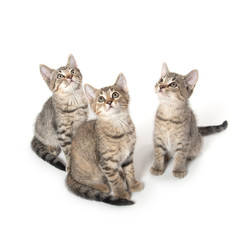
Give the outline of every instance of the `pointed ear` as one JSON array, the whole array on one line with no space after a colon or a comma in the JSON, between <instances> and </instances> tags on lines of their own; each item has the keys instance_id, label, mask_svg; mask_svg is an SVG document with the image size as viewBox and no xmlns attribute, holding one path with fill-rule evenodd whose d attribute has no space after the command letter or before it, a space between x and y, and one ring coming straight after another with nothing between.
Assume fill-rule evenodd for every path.
<instances>
[{"instance_id":1,"label":"pointed ear","mask_svg":"<svg viewBox=\"0 0 251 240\"><path fill-rule=\"evenodd\" d=\"M185 80L187 87L191 90L193 90L198 80L198 71L196 70L192 70L191 72L186 75L184 80Z\"/></svg>"},{"instance_id":2,"label":"pointed ear","mask_svg":"<svg viewBox=\"0 0 251 240\"><path fill-rule=\"evenodd\" d=\"M68 58L67 65L68 66L75 68L78 68L76 61L73 55L71 53Z\"/></svg>"},{"instance_id":3,"label":"pointed ear","mask_svg":"<svg viewBox=\"0 0 251 240\"><path fill-rule=\"evenodd\" d=\"M161 74L162 77L166 76L169 72L168 68L165 62L164 64L163 62Z\"/></svg>"},{"instance_id":4,"label":"pointed ear","mask_svg":"<svg viewBox=\"0 0 251 240\"><path fill-rule=\"evenodd\" d=\"M123 73L120 73L118 76L116 81L114 85L119 87L120 88L125 92L129 92L128 91L127 83L125 77Z\"/></svg>"},{"instance_id":5,"label":"pointed ear","mask_svg":"<svg viewBox=\"0 0 251 240\"><path fill-rule=\"evenodd\" d=\"M90 103L91 103L95 100L97 89L96 89L90 85L89 84L85 84L84 86L84 90L87 98Z\"/></svg>"},{"instance_id":6,"label":"pointed ear","mask_svg":"<svg viewBox=\"0 0 251 240\"><path fill-rule=\"evenodd\" d=\"M40 68L40 72L43 78L46 82L48 85L51 79L52 72L55 70L51 69L45 65L42 65L41 63Z\"/></svg>"}]
</instances>

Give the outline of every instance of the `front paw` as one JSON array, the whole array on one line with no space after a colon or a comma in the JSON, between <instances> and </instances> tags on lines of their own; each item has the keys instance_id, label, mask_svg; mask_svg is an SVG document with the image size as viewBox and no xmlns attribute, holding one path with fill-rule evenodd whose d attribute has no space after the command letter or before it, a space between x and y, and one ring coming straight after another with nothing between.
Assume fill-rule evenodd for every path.
<instances>
[{"instance_id":1,"label":"front paw","mask_svg":"<svg viewBox=\"0 0 251 240\"><path fill-rule=\"evenodd\" d=\"M137 183L130 187L130 191L133 192L137 192L142 190L143 188L143 184L139 182L137 182Z\"/></svg>"},{"instance_id":2,"label":"front paw","mask_svg":"<svg viewBox=\"0 0 251 240\"><path fill-rule=\"evenodd\" d=\"M187 175L187 171L186 170L182 171L178 171L177 170L173 171L173 175L177 178L183 178Z\"/></svg>"},{"instance_id":3,"label":"front paw","mask_svg":"<svg viewBox=\"0 0 251 240\"><path fill-rule=\"evenodd\" d=\"M131 196L131 193L127 191L121 193L115 194L116 197L124 199L130 200Z\"/></svg>"},{"instance_id":4,"label":"front paw","mask_svg":"<svg viewBox=\"0 0 251 240\"><path fill-rule=\"evenodd\" d=\"M164 170L153 168L155 167L151 167L150 171L152 175L154 175L158 176L163 174L164 172Z\"/></svg>"}]
</instances>

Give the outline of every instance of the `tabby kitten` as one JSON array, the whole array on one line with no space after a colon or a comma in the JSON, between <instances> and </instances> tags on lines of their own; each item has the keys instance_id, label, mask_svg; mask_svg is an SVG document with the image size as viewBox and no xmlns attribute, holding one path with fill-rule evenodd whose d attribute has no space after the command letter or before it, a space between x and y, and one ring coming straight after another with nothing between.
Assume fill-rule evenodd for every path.
<instances>
[{"instance_id":1,"label":"tabby kitten","mask_svg":"<svg viewBox=\"0 0 251 240\"><path fill-rule=\"evenodd\" d=\"M86 95L92 109L97 114L97 120L88 121L81 124L72 142L72 148L69 172L67 176L66 183L69 189L77 195L87 199L99 201L115 205L129 205L135 203L129 200L131 195L130 192L138 191L142 190L142 184L136 181L134 173L133 158L134 148L136 140L135 128L128 111L129 97L126 80L123 74L119 74L115 84L98 90L89 85L84 86ZM125 187L124 179L127 186Z\"/></svg>"},{"instance_id":2,"label":"tabby kitten","mask_svg":"<svg viewBox=\"0 0 251 240\"><path fill-rule=\"evenodd\" d=\"M71 54L68 59L67 65L56 70L51 69L44 65L40 65L40 71L42 76L47 84L53 95L47 100L37 118L35 125L34 137L31 143L32 148L39 157L61 170L66 170L65 164L57 157L62 149L65 154L68 167L72 138L76 130L81 123L87 119L88 115L88 104L81 85L82 83L82 76L74 58Z\"/></svg>"},{"instance_id":3,"label":"tabby kitten","mask_svg":"<svg viewBox=\"0 0 251 240\"><path fill-rule=\"evenodd\" d=\"M227 128L227 121L224 121L220 126L198 127L197 128L195 116L190 108L188 100L192 93L198 79L198 71L194 70L185 76L170 72L169 71L165 63L163 63L162 72L160 80L155 84L155 90L158 96L160 103L155 118L154 141L154 155L155 161L150 171L154 175L160 175L164 173L165 169L165 164L168 159L172 157L174 158L174 162L173 175L178 178L183 178L187 174L186 165L186 160L194 159L198 154L202 146L202 136L208 135L217 132L219 132Z\"/></svg>"}]
</instances>

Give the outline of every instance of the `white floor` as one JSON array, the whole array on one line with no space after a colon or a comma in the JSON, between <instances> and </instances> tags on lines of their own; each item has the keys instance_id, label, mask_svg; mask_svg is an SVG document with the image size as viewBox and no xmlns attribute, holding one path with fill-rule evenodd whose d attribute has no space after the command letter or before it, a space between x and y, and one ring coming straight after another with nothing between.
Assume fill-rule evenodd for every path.
<instances>
[{"instance_id":1,"label":"white floor","mask_svg":"<svg viewBox=\"0 0 251 240\"><path fill-rule=\"evenodd\" d=\"M1 106L1 145L0 204L0 239L112 239L181 239L204 240L211 239L239 239L243 240L251 238L250 227L251 201L250 188L251 181L250 136L251 132L250 101L251 80L250 75L251 38L250 27L251 18L248 1L211 1L207 4L201 1L176 1L172 3L168 1L91 1L30 1L1 2L1 42L0 46L1 86L0 100ZM37 157L30 149L30 144L33 134L33 126L36 117L50 93L39 72L40 62L54 68L65 65L69 53L73 53L83 74L83 81L98 88L113 84L121 71L125 74L131 96L130 111L137 130L137 143L135 151L135 166L137 178L145 184L143 192L132 194L135 205L128 207L117 207L81 199L70 193L65 186L65 173L54 168ZM169 163L163 176L156 177L149 174L149 170L153 160L152 136L154 116L158 103L153 87L160 76L161 66L165 60L170 70L184 75L196 67L199 71L199 80L191 100L191 105L196 114L199 125L219 124L227 119L230 125L225 132L204 138L204 147L200 156L189 164L186 179L176 179L171 175L173 162Z\"/></svg>"}]
</instances>

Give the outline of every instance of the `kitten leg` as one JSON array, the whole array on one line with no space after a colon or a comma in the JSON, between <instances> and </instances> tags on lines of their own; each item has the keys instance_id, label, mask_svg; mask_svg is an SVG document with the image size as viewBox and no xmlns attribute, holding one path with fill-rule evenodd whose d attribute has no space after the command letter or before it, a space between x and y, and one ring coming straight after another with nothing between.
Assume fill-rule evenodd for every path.
<instances>
[{"instance_id":1,"label":"kitten leg","mask_svg":"<svg viewBox=\"0 0 251 240\"><path fill-rule=\"evenodd\" d=\"M61 147L65 155L66 159L66 172L69 172L70 153L71 149L72 137L72 133L71 128L65 128L63 124L61 128L60 126L59 129L57 133L58 135L58 140Z\"/></svg>"},{"instance_id":2,"label":"kitten leg","mask_svg":"<svg viewBox=\"0 0 251 240\"><path fill-rule=\"evenodd\" d=\"M154 163L150 170L151 174L156 175L162 175L164 173L165 169L165 160L166 150L162 144L155 144L154 149Z\"/></svg>"},{"instance_id":3,"label":"kitten leg","mask_svg":"<svg viewBox=\"0 0 251 240\"><path fill-rule=\"evenodd\" d=\"M112 190L115 196L119 198L130 199L131 196L129 192L125 190L124 186L124 182L121 176L120 175L118 168L118 161L115 160L111 158L107 158L109 159L101 159L100 164L100 166L102 170L106 176L110 184Z\"/></svg>"},{"instance_id":4,"label":"kitten leg","mask_svg":"<svg viewBox=\"0 0 251 240\"><path fill-rule=\"evenodd\" d=\"M119 170L119 173L122 179L125 180L125 176L123 171L121 170Z\"/></svg>"},{"instance_id":5,"label":"kitten leg","mask_svg":"<svg viewBox=\"0 0 251 240\"><path fill-rule=\"evenodd\" d=\"M198 155L202 147L202 139L200 135L196 138L196 140L195 144L191 145L189 151L188 155L187 160L191 160L195 159Z\"/></svg>"},{"instance_id":6,"label":"kitten leg","mask_svg":"<svg viewBox=\"0 0 251 240\"><path fill-rule=\"evenodd\" d=\"M122 167L125 174L125 177L127 185L130 191L133 192L141 191L143 188L143 184L137 181L135 177L135 173L133 163L133 159L132 155L134 154L131 154L125 163L122 164Z\"/></svg>"},{"instance_id":7,"label":"kitten leg","mask_svg":"<svg viewBox=\"0 0 251 240\"><path fill-rule=\"evenodd\" d=\"M175 153L174 156L174 162L173 175L178 178L183 178L185 177L187 173L186 166L187 153L187 149L183 148L178 148Z\"/></svg>"}]
</instances>

